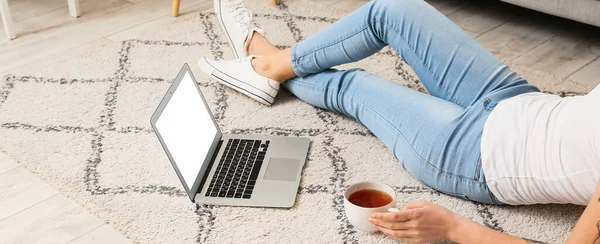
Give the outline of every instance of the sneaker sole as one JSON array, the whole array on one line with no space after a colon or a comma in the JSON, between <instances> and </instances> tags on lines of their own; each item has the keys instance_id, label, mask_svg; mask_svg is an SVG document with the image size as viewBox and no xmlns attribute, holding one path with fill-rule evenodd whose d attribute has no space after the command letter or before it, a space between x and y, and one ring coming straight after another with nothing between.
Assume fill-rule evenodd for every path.
<instances>
[{"instance_id":1,"label":"sneaker sole","mask_svg":"<svg viewBox=\"0 0 600 244\"><path fill-rule=\"evenodd\" d=\"M214 6L216 15L219 20L219 24L222 29L227 37L228 40L231 48L235 57L235 59L239 59L240 58L240 54L238 54L237 50L234 45L232 40L226 27L221 16L222 16L221 11L221 4L222 0L216 0Z\"/></svg>"},{"instance_id":2,"label":"sneaker sole","mask_svg":"<svg viewBox=\"0 0 600 244\"><path fill-rule=\"evenodd\" d=\"M219 83L237 91L243 94L252 98L260 103L268 106L272 105L274 101L274 97L273 97L262 90L255 87L247 83L234 78L227 75L217 69L204 60L202 59L198 62L201 68L206 74L210 74L211 79L215 80Z\"/></svg>"}]
</instances>

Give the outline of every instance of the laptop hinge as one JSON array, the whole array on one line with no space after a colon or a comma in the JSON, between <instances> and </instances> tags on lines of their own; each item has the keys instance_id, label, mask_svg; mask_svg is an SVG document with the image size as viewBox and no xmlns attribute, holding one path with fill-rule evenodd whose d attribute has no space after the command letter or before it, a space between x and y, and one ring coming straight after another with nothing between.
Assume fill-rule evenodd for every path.
<instances>
[{"instance_id":1,"label":"laptop hinge","mask_svg":"<svg viewBox=\"0 0 600 244\"><path fill-rule=\"evenodd\" d=\"M205 183L206 182L209 175L213 166L215 160L218 154L219 154L220 148L223 142L223 140L220 140L214 152L207 168L201 182L197 192L196 194L200 193L202 190Z\"/></svg>"}]
</instances>

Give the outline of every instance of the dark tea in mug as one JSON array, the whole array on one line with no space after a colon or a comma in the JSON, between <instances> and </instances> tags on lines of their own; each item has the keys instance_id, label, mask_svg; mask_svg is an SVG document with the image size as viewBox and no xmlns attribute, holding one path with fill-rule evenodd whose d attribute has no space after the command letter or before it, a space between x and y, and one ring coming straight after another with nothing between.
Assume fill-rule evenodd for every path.
<instances>
[{"instance_id":1,"label":"dark tea in mug","mask_svg":"<svg viewBox=\"0 0 600 244\"><path fill-rule=\"evenodd\" d=\"M383 206L389 204L393 200L391 196L385 192L373 189L363 189L353 193L348 197L348 201L355 205L366 208L375 208Z\"/></svg>"}]
</instances>

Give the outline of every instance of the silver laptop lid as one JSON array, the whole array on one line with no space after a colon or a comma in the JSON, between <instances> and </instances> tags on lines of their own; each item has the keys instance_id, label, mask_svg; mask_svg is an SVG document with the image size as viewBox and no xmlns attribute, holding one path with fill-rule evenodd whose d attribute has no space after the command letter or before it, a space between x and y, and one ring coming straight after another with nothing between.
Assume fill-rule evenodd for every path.
<instances>
[{"instance_id":1,"label":"silver laptop lid","mask_svg":"<svg viewBox=\"0 0 600 244\"><path fill-rule=\"evenodd\" d=\"M172 84L153 115L151 119L151 124L189 197L193 201L212 157L222 136L221 132L187 64L185 64Z\"/></svg>"}]
</instances>

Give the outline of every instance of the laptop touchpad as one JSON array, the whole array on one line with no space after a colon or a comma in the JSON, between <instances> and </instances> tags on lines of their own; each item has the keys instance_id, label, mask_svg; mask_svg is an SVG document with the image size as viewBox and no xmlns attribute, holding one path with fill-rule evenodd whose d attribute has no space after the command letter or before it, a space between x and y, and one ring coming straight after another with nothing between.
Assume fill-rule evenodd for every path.
<instances>
[{"instance_id":1,"label":"laptop touchpad","mask_svg":"<svg viewBox=\"0 0 600 244\"><path fill-rule=\"evenodd\" d=\"M265 174L263 178L265 180L291 181L297 181L298 172L300 169L300 160L284 158L276 158L272 157L269 161Z\"/></svg>"}]
</instances>

